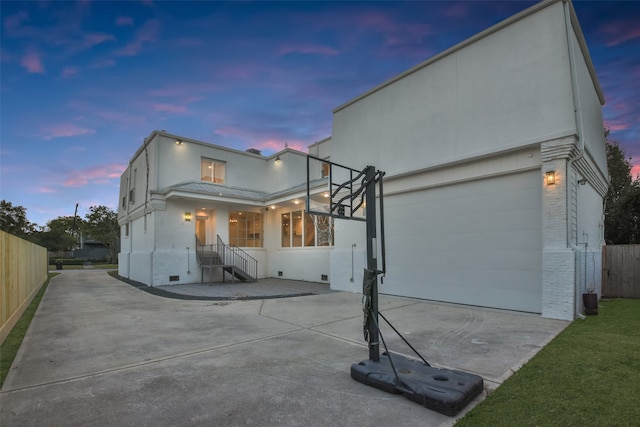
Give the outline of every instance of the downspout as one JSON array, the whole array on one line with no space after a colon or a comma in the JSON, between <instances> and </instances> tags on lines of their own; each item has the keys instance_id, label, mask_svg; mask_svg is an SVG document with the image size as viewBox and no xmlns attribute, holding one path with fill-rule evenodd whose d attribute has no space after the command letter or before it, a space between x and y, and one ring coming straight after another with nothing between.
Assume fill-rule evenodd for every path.
<instances>
[{"instance_id":1,"label":"downspout","mask_svg":"<svg viewBox=\"0 0 640 427\"><path fill-rule=\"evenodd\" d=\"M571 186L568 178L574 163L584 157L585 146L584 139L584 125L580 109L580 95L577 75L575 53L571 35L571 17L570 4L568 0L563 0L564 16L565 20L566 40L568 45L570 73L572 90L572 95L578 143L578 155L570 159L567 165L566 184L566 196L565 200L567 211L566 219L567 241L567 247L572 248L574 252L580 249L576 243L572 242L571 235L571 218L569 214L569 203ZM574 314L581 318L582 316L579 312L577 293L577 287L574 280Z\"/></svg>"},{"instance_id":2,"label":"downspout","mask_svg":"<svg viewBox=\"0 0 640 427\"><path fill-rule=\"evenodd\" d=\"M130 162L128 168L128 173L127 184L125 192L126 201L125 205L125 209L126 227L129 231L128 240L129 244L129 248L127 266L127 278L131 279L131 264L132 240L132 236L130 223L129 212L130 204L129 197L131 178L132 162Z\"/></svg>"},{"instance_id":3,"label":"downspout","mask_svg":"<svg viewBox=\"0 0 640 427\"><path fill-rule=\"evenodd\" d=\"M146 171L145 178L146 176L145 191L144 218L146 217L148 208L149 184L149 174L150 170L149 165L148 151L148 147L153 139L157 135L154 135L144 139L143 147L142 150L144 150ZM150 272L151 285L153 285L153 278L152 259L149 266ZM153 243L155 252L155 229L154 232L154 239ZM132 239L129 240L132 241Z\"/></svg>"},{"instance_id":4,"label":"downspout","mask_svg":"<svg viewBox=\"0 0 640 427\"><path fill-rule=\"evenodd\" d=\"M150 271L150 278L151 286L155 286L153 273L154 271L154 260L153 258L156 252L157 248L157 231L156 222L154 219L153 226L153 250L151 254L149 267ZM159 187L159 179L160 171L159 173L160 153L161 143L157 130L153 138L157 138L156 144L155 173L155 190L157 191ZM157 210L155 216L157 217Z\"/></svg>"}]
</instances>

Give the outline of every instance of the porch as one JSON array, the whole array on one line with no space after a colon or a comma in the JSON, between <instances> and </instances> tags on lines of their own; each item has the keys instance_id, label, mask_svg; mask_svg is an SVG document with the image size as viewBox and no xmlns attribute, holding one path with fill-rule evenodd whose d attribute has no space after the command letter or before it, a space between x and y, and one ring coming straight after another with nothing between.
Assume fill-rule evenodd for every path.
<instances>
[{"instance_id":1,"label":"porch","mask_svg":"<svg viewBox=\"0 0 640 427\"><path fill-rule=\"evenodd\" d=\"M243 300L262 299L281 298L310 295L326 294L331 292L329 283L311 282L273 278L266 278L251 282L228 281L224 282L186 284L157 286L153 289L164 291L167 297L173 296L180 299L221 300Z\"/></svg>"}]
</instances>

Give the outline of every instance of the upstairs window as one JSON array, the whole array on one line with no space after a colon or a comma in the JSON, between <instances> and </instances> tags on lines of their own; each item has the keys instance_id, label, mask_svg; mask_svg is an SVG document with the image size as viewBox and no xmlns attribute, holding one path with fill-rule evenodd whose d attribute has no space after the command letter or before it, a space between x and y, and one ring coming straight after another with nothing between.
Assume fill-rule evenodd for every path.
<instances>
[{"instance_id":1,"label":"upstairs window","mask_svg":"<svg viewBox=\"0 0 640 427\"><path fill-rule=\"evenodd\" d=\"M201 180L204 181L220 184L225 184L225 163L211 159L201 158Z\"/></svg>"},{"instance_id":2,"label":"upstairs window","mask_svg":"<svg viewBox=\"0 0 640 427\"><path fill-rule=\"evenodd\" d=\"M321 174L322 178L328 177L330 173L330 164L326 162L323 162L322 165L321 170Z\"/></svg>"}]
</instances>

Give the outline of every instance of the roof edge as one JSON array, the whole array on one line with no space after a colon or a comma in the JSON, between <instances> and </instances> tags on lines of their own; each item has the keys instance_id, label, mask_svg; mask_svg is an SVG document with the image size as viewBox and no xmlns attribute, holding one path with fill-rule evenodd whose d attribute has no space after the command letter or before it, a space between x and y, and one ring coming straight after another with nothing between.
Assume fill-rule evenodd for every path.
<instances>
[{"instance_id":1,"label":"roof edge","mask_svg":"<svg viewBox=\"0 0 640 427\"><path fill-rule=\"evenodd\" d=\"M570 14L570 20L572 28L577 40L587 68L599 100L601 105L605 105L605 98L598 79L588 48L585 38L578 20L577 15L572 2L569 0L561 0L564 2L568 3Z\"/></svg>"},{"instance_id":2,"label":"roof edge","mask_svg":"<svg viewBox=\"0 0 640 427\"><path fill-rule=\"evenodd\" d=\"M337 107L332 111L334 114L359 101L406 77L480 40L502 29L539 11L553 4L560 2L569 1L567 0L544 0L510 17L457 44L411 68L397 75L364 93Z\"/></svg>"}]
</instances>

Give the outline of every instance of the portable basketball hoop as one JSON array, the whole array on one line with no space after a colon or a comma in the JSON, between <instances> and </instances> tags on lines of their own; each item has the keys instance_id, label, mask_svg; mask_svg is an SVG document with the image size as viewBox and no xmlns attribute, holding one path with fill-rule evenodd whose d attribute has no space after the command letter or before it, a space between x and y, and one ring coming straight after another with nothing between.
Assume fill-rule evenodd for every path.
<instances>
[{"instance_id":1,"label":"portable basketball hoop","mask_svg":"<svg viewBox=\"0 0 640 427\"><path fill-rule=\"evenodd\" d=\"M386 273L384 229L383 180L385 173L371 166L358 170L313 156L307 155L307 185L306 208L308 213L340 219L366 221L367 263L364 273L363 286L364 337L368 344L370 359L351 365L351 377L357 381L394 394L402 394L407 398L428 408L447 415L455 415L483 391L483 380L480 376L455 370L442 369L431 366L417 351L388 321L378 310L378 277ZM379 327L379 315L416 354L421 361L408 358L399 354L389 352ZM382 270L378 270L377 249L376 184L379 188L380 240ZM318 192L318 183L326 181L327 188ZM381 358L378 339L381 339L385 349ZM311 193L312 185L316 191Z\"/></svg>"}]
</instances>

